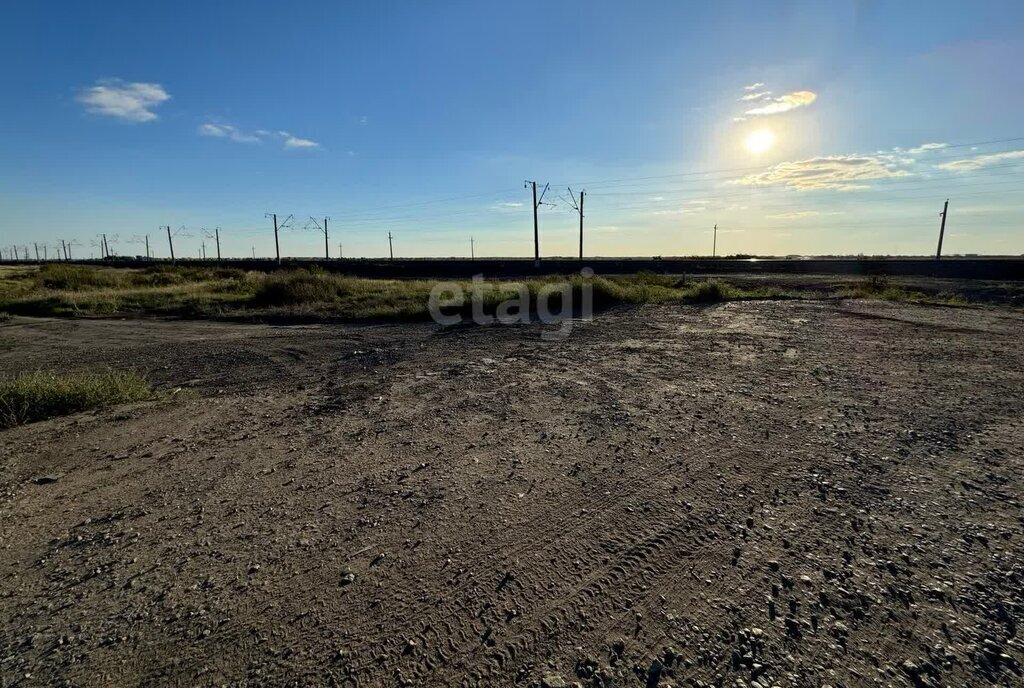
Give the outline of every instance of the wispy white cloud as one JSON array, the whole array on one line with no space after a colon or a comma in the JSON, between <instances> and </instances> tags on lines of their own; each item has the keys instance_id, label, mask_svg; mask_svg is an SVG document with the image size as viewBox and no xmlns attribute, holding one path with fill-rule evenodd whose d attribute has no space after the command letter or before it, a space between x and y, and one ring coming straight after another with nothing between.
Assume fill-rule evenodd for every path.
<instances>
[{"instance_id":1,"label":"wispy white cloud","mask_svg":"<svg viewBox=\"0 0 1024 688\"><path fill-rule=\"evenodd\" d=\"M255 134L247 134L241 131L232 125L209 123L204 123L198 127L198 133L203 136L226 138L241 143L247 143L260 142L260 138Z\"/></svg>"},{"instance_id":2,"label":"wispy white cloud","mask_svg":"<svg viewBox=\"0 0 1024 688\"><path fill-rule=\"evenodd\" d=\"M779 213L766 216L772 219L779 219L798 220L815 217L842 215L843 211L835 211L825 212L814 210L802 210Z\"/></svg>"},{"instance_id":3,"label":"wispy white cloud","mask_svg":"<svg viewBox=\"0 0 1024 688\"><path fill-rule=\"evenodd\" d=\"M753 92L743 95L740 99L742 101L753 101L766 100L770 99L772 91L761 91L757 92Z\"/></svg>"},{"instance_id":4,"label":"wispy white cloud","mask_svg":"<svg viewBox=\"0 0 1024 688\"><path fill-rule=\"evenodd\" d=\"M751 91L755 91L765 86L764 82L756 82L751 84L744 86L744 90Z\"/></svg>"},{"instance_id":5,"label":"wispy white cloud","mask_svg":"<svg viewBox=\"0 0 1024 688\"><path fill-rule=\"evenodd\" d=\"M703 213L708 211L709 200L704 199L696 199L687 201L679 208L660 210L655 210L652 214L657 216L676 215L683 215Z\"/></svg>"},{"instance_id":6,"label":"wispy white cloud","mask_svg":"<svg viewBox=\"0 0 1024 688\"><path fill-rule=\"evenodd\" d=\"M85 106L87 111L93 113L133 122L146 122L156 120L159 116L152 110L172 97L160 84L139 82L128 83L118 79L100 80L95 86L82 89L76 99Z\"/></svg>"},{"instance_id":7,"label":"wispy white cloud","mask_svg":"<svg viewBox=\"0 0 1024 688\"><path fill-rule=\"evenodd\" d=\"M968 172L977 170L1001 162L1017 160L1024 160L1024 150L1016 150L997 153L987 154L977 156L970 158L942 163L935 165L936 168L956 172Z\"/></svg>"},{"instance_id":8,"label":"wispy white cloud","mask_svg":"<svg viewBox=\"0 0 1024 688\"><path fill-rule=\"evenodd\" d=\"M936 150L940 150L948 147L948 143L926 143L907 150L908 153L915 154L921 154Z\"/></svg>"},{"instance_id":9,"label":"wispy white cloud","mask_svg":"<svg viewBox=\"0 0 1024 688\"><path fill-rule=\"evenodd\" d=\"M523 202L513 201L507 201L505 202L499 202L494 205L493 209L505 211L519 208L525 205Z\"/></svg>"},{"instance_id":10,"label":"wispy white cloud","mask_svg":"<svg viewBox=\"0 0 1024 688\"><path fill-rule=\"evenodd\" d=\"M224 138L241 143L254 143L266 140L279 140L286 149L319 148L320 144L309 139L300 138L285 131L272 131L261 129L248 133L232 125L214 122L208 122L200 125L197 129L198 135L210 137Z\"/></svg>"},{"instance_id":11,"label":"wispy white cloud","mask_svg":"<svg viewBox=\"0 0 1024 688\"><path fill-rule=\"evenodd\" d=\"M318 142L308 139L301 138L284 132L280 132L284 138L284 147L290 149L302 149L319 148L320 144Z\"/></svg>"},{"instance_id":12,"label":"wispy white cloud","mask_svg":"<svg viewBox=\"0 0 1024 688\"><path fill-rule=\"evenodd\" d=\"M801 90L786 94L776 98L769 98L761 105L746 111L745 116L761 116L779 114L791 111L798 108L805 107L813 103L817 98L817 94L811 91L805 90Z\"/></svg>"},{"instance_id":13,"label":"wispy white cloud","mask_svg":"<svg viewBox=\"0 0 1024 688\"><path fill-rule=\"evenodd\" d=\"M870 188L865 182L884 179L912 176L913 172L904 168L905 161L891 155L875 154L871 155L847 155L825 156L804 160L779 163L762 172L740 178L729 183L744 185L777 185L796 190L827 189L849 191Z\"/></svg>"}]
</instances>

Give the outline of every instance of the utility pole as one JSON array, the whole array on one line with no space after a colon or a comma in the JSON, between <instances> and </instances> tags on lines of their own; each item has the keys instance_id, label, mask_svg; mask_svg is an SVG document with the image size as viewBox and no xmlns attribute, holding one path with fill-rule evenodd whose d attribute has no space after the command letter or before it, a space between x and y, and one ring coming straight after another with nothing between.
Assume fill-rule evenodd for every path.
<instances>
[{"instance_id":1,"label":"utility pole","mask_svg":"<svg viewBox=\"0 0 1024 688\"><path fill-rule=\"evenodd\" d=\"M537 195L537 181L525 180L524 187L528 186L532 187L533 205L534 238L535 248L535 261L534 266L539 268L540 264L539 239L538 214L539 207L543 202L543 198L550 185L546 184L539 199Z\"/></svg>"},{"instance_id":2,"label":"utility pole","mask_svg":"<svg viewBox=\"0 0 1024 688\"><path fill-rule=\"evenodd\" d=\"M581 261L583 260L584 250L584 214L583 209L584 205L585 191L581 189L580 196L579 212L580 220L580 240L579 257Z\"/></svg>"},{"instance_id":3,"label":"utility pole","mask_svg":"<svg viewBox=\"0 0 1024 688\"><path fill-rule=\"evenodd\" d=\"M101 234L102 240L102 245L101 250L103 259L109 258L109 251L108 247L105 233Z\"/></svg>"},{"instance_id":4,"label":"utility pole","mask_svg":"<svg viewBox=\"0 0 1024 688\"><path fill-rule=\"evenodd\" d=\"M585 191L581 189L578 202L571 188L568 191L573 207L579 215L580 226L579 233L579 260L582 261L584 253L584 216L583 209L584 205Z\"/></svg>"},{"instance_id":5,"label":"utility pole","mask_svg":"<svg viewBox=\"0 0 1024 688\"><path fill-rule=\"evenodd\" d=\"M390 231L388 233L389 244L390 258L392 261L394 260L393 249L392 235Z\"/></svg>"},{"instance_id":6,"label":"utility pole","mask_svg":"<svg viewBox=\"0 0 1024 688\"><path fill-rule=\"evenodd\" d=\"M43 248L43 258L44 262L48 262L47 251L47 247L44 243Z\"/></svg>"},{"instance_id":7,"label":"utility pole","mask_svg":"<svg viewBox=\"0 0 1024 688\"><path fill-rule=\"evenodd\" d=\"M170 254L172 264L176 263L173 244L173 240L170 226L166 226L166 230L169 244Z\"/></svg>"},{"instance_id":8,"label":"utility pole","mask_svg":"<svg viewBox=\"0 0 1024 688\"><path fill-rule=\"evenodd\" d=\"M255 249L254 245L251 247L252 251L252 256L254 260L256 257L255 253Z\"/></svg>"},{"instance_id":9,"label":"utility pole","mask_svg":"<svg viewBox=\"0 0 1024 688\"><path fill-rule=\"evenodd\" d=\"M149 240L149 236L147 233L145 236L145 241L146 255L147 259L151 257L150 254Z\"/></svg>"},{"instance_id":10,"label":"utility pole","mask_svg":"<svg viewBox=\"0 0 1024 688\"><path fill-rule=\"evenodd\" d=\"M471 235L471 260L475 260L475 250L474 239Z\"/></svg>"},{"instance_id":11,"label":"utility pole","mask_svg":"<svg viewBox=\"0 0 1024 688\"><path fill-rule=\"evenodd\" d=\"M310 229L309 225L311 224L324 234L325 244L324 243L325 251L325 259L330 259L329 250L328 224L329 218L325 216L323 226L321 226L318 220L310 215L309 221L305 225L304 229Z\"/></svg>"},{"instance_id":12,"label":"utility pole","mask_svg":"<svg viewBox=\"0 0 1024 688\"><path fill-rule=\"evenodd\" d=\"M68 261L68 253L66 245L64 240L61 240L61 246L65 262L67 259Z\"/></svg>"},{"instance_id":13,"label":"utility pole","mask_svg":"<svg viewBox=\"0 0 1024 688\"><path fill-rule=\"evenodd\" d=\"M276 256L277 263L281 265L281 259L279 243L279 230L287 228L293 217L291 214L279 225L277 219L277 213L266 213L264 217L272 217L273 219L274 232Z\"/></svg>"},{"instance_id":14,"label":"utility pole","mask_svg":"<svg viewBox=\"0 0 1024 688\"><path fill-rule=\"evenodd\" d=\"M716 257L717 241L717 224L715 224L713 231L713 252L712 257Z\"/></svg>"},{"instance_id":15,"label":"utility pole","mask_svg":"<svg viewBox=\"0 0 1024 688\"><path fill-rule=\"evenodd\" d=\"M339 244L339 258L343 258L343 245L340 241Z\"/></svg>"},{"instance_id":16,"label":"utility pole","mask_svg":"<svg viewBox=\"0 0 1024 688\"><path fill-rule=\"evenodd\" d=\"M276 259L279 266L281 262L280 254L278 232L277 216L275 212L273 215L272 213L273 218L274 232L276 255Z\"/></svg>"},{"instance_id":17,"label":"utility pole","mask_svg":"<svg viewBox=\"0 0 1024 688\"><path fill-rule=\"evenodd\" d=\"M537 198L537 186L536 181L532 181L532 188L533 221L535 245L535 268L539 268L540 264L539 245L538 207Z\"/></svg>"},{"instance_id":18,"label":"utility pole","mask_svg":"<svg viewBox=\"0 0 1024 688\"><path fill-rule=\"evenodd\" d=\"M940 230L936 255L936 260L940 260L941 258L945 226L947 217L949 200L946 199L943 210L940 214L941 219Z\"/></svg>"},{"instance_id":19,"label":"utility pole","mask_svg":"<svg viewBox=\"0 0 1024 688\"><path fill-rule=\"evenodd\" d=\"M206 259L205 248L205 241L201 241L201 259L205 260Z\"/></svg>"},{"instance_id":20,"label":"utility pole","mask_svg":"<svg viewBox=\"0 0 1024 688\"><path fill-rule=\"evenodd\" d=\"M35 250L36 262L39 262L40 258L39 257L39 250L38 243L34 242L33 244Z\"/></svg>"},{"instance_id":21,"label":"utility pole","mask_svg":"<svg viewBox=\"0 0 1024 688\"><path fill-rule=\"evenodd\" d=\"M217 259L219 263L221 260L221 252L219 238L219 227L215 227L215 236L217 252Z\"/></svg>"}]
</instances>

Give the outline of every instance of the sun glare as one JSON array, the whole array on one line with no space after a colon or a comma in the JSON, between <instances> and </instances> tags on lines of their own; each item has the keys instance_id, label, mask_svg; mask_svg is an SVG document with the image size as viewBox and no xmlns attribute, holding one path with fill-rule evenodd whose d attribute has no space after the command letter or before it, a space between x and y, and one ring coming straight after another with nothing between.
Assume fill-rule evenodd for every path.
<instances>
[{"instance_id":1,"label":"sun glare","mask_svg":"<svg viewBox=\"0 0 1024 688\"><path fill-rule=\"evenodd\" d=\"M759 154L764 152L771 148L774 144L776 139L775 135L770 129L761 129L751 132L745 139L744 144L748 151L755 154Z\"/></svg>"}]
</instances>

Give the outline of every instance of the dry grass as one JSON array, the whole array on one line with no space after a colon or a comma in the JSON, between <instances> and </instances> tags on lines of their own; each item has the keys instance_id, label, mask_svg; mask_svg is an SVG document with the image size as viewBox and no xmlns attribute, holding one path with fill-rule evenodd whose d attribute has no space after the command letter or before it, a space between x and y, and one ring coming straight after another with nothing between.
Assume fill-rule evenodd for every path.
<instances>
[{"instance_id":1,"label":"dry grass","mask_svg":"<svg viewBox=\"0 0 1024 688\"><path fill-rule=\"evenodd\" d=\"M52 372L38 371L20 374L12 378L0 379L0 429L105 406L153 398L153 391L145 380L134 373L119 371L111 371L100 373L82 373L60 374Z\"/></svg>"},{"instance_id":2,"label":"dry grass","mask_svg":"<svg viewBox=\"0 0 1024 688\"><path fill-rule=\"evenodd\" d=\"M248 272L236 269L201 268L155 265L144 268L116 268L58 264L39 267L0 270L0 310L14 314L55 316L70 315L159 314L198 317L279 317L357 319L427 319L429 296L437 281L356 278L317 268L280 270L272 273ZM962 305L964 301L954 294L927 295L890 285L886 280L876 278L819 292L801 292L770 286L741 286L718 279L692 280L644 272L628 276L552 276L513 281L456 282L465 293L479 292L485 313L493 313L500 303L526 290L532 310L541 292L556 289L547 302L556 310L564 296L560 286L569 289L575 305L580 303L584 288L591 288L594 308L600 309L618 305L677 301L702 304L741 299L817 298L831 296ZM447 307L446 312L470 315L471 305L468 299L462 306Z\"/></svg>"}]
</instances>

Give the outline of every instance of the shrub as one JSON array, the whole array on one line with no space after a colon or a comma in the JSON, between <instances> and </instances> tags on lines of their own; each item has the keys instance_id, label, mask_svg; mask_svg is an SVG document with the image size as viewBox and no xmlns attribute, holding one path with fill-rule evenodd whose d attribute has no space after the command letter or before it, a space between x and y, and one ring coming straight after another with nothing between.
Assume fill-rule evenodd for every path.
<instances>
[{"instance_id":1,"label":"shrub","mask_svg":"<svg viewBox=\"0 0 1024 688\"><path fill-rule=\"evenodd\" d=\"M263 306L286 306L307 305L317 303L332 303L338 300L342 282L340 278L320 270L299 269L294 271L274 273L266 278L253 297L253 303Z\"/></svg>"},{"instance_id":2,"label":"shrub","mask_svg":"<svg viewBox=\"0 0 1024 688\"><path fill-rule=\"evenodd\" d=\"M137 374L121 371L109 371L101 373L78 373L62 374L45 371L35 371L0 380L0 427L4 428L105 406L152 398L153 393L147 382Z\"/></svg>"},{"instance_id":3,"label":"shrub","mask_svg":"<svg viewBox=\"0 0 1024 688\"><path fill-rule=\"evenodd\" d=\"M728 300L735 297L735 290L729 285L723 282L716 280L707 280L695 284L686 294L685 297L689 301L701 303L713 303Z\"/></svg>"},{"instance_id":4,"label":"shrub","mask_svg":"<svg viewBox=\"0 0 1024 688\"><path fill-rule=\"evenodd\" d=\"M126 272L110 269L98 269L84 266L55 263L42 265L35 274L35 278L39 285L44 288L58 290L78 290L119 287L125 282Z\"/></svg>"}]
</instances>

